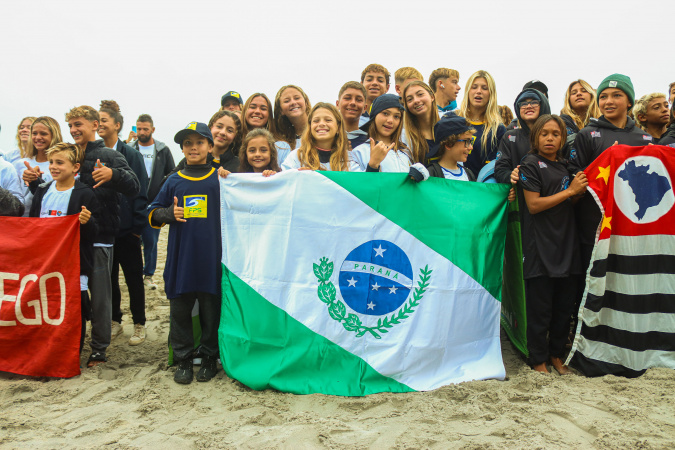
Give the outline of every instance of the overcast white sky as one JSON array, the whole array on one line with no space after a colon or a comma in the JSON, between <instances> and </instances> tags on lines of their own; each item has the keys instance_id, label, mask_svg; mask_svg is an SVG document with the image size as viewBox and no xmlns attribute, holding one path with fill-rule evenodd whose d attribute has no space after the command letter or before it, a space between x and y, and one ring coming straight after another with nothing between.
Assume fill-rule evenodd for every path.
<instances>
[{"instance_id":1,"label":"overcast white sky","mask_svg":"<svg viewBox=\"0 0 675 450\"><path fill-rule=\"evenodd\" d=\"M291 83L303 87L312 102L335 101L340 87L346 81L359 79L361 71L368 63L382 63L392 73L401 66L414 66L427 78L433 68L446 67L460 70L462 91L469 75L479 69L490 71L497 83L499 104L512 105L524 82L537 78L547 83L553 111L559 112L568 82L581 77L596 87L605 76L617 72L631 76L637 96L656 91L665 92L669 83L675 80L675 62L672 58L672 28L675 0L609 1L369 1L204 1L91 1L15 0L2 2L0 18L0 150L14 149L16 128L21 117L47 115L60 121L65 140L72 142L64 121L64 113L74 106L87 104L98 108L101 99L116 99L126 121L121 136L126 136L140 113L152 114L157 129L155 137L169 144L176 156L179 150L172 136L192 120L207 122L220 105L220 96L229 90L236 90L245 97L260 90L273 99L279 87Z\"/></svg>"}]
</instances>

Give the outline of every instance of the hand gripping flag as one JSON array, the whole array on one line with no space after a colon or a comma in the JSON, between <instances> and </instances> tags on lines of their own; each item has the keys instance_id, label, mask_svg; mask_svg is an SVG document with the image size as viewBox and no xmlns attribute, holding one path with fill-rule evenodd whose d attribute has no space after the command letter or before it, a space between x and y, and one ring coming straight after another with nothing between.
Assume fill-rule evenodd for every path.
<instances>
[{"instance_id":1,"label":"hand gripping flag","mask_svg":"<svg viewBox=\"0 0 675 450\"><path fill-rule=\"evenodd\" d=\"M77 215L52 218L28 218L0 217L0 370L30 376L72 377L80 374L79 363L79 347L81 324L81 313L79 239L80 224Z\"/></svg>"},{"instance_id":2,"label":"hand gripping flag","mask_svg":"<svg viewBox=\"0 0 675 450\"><path fill-rule=\"evenodd\" d=\"M675 207L675 198L672 181L675 170L675 157L672 148L661 146L630 147L621 145L608 148L585 171L589 181L588 193L594 197L603 214L597 233L597 239L586 280L586 287L579 314L579 324L568 362L588 376L611 374L629 376L638 376L649 367L675 368Z\"/></svg>"},{"instance_id":3,"label":"hand gripping flag","mask_svg":"<svg viewBox=\"0 0 675 450\"><path fill-rule=\"evenodd\" d=\"M289 171L266 178L256 175L233 175L221 181L223 256L223 303L219 336L221 358L227 375L254 389L272 388L300 394L317 393L352 396L375 393L429 390L460 381L504 377L499 328L508 186L465 182L433 178L416 184L404 174Z\"/></svg>"}]
</instances>

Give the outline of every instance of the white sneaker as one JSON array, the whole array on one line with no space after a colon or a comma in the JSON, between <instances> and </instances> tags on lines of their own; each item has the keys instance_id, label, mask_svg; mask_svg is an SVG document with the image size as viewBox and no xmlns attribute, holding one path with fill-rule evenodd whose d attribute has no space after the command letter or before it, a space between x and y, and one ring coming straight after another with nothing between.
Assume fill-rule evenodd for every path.
<instances>
[{"instance_id":1,"label":"white sneaker","mask_svg":"<svg viewBox=\"0 0 675 450\"><path fill-rule=\"evenodd\" d=\"M152 276L145 276L143 282L146 287L152 290L158 289L157 288L157 284L154 283L153 280Z\"/></svg>"},{"instance_id":2,"label":"white sneaker","mask_svg":"<svg viewBox=\"0 0 675 450\"><path fill-rule=\"evenodd\" d=\"M111 330L111 341L123 333L123 328L121 324L115 321L112 321Z\"/></svg>"},{"instance_id":3,"label":"white sneaker","mask_svg":"<svg viewBox=\"0 0 675 450\"><path fill-rule=\"evenodd\" d=\"M132 336L129 340L129 345L133 346L138 345L144 342L146 337L146 326L139 324L134 324L134 332Z\"/></svg>"}]
</instances>

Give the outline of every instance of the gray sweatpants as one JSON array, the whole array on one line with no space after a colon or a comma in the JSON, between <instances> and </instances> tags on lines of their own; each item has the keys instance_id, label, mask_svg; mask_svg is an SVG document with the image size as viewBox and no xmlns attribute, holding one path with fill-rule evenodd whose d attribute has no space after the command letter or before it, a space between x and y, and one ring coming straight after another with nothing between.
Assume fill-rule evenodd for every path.
<instances>
[{"instance_id":1,"label":"gray sweatpants","mask_svg":"<svg viewBox=\"0 0 675 450\"><path fill-rule=\"evenodd\" d=\"M113 259L112 257L113 247L94 247L94 260L92 273L89 279L88 284L91 300L91 347L92 353L99 352L105 354L106 350L110 344L111 338L112 306L112 292L111 275Z\"/></svg>"}]
</instances>

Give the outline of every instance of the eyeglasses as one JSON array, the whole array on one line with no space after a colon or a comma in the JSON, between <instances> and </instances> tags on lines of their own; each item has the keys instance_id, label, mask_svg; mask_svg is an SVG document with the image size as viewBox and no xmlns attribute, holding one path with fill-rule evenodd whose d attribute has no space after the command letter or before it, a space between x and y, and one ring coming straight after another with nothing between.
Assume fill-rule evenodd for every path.
<instances>
[{"instance_id":1,"label":"eyeglasses","mask_svg":"<svg viewBox=\"0 0 675 450\"><path fill-rule=\"evenodd\" d=\"M521 101L518 105L520 109L521 108L529 106L535 107L540 105L540 101L538 100L526 100L522 102Z\"/></svg>"},{"instance_id":2,"label":"eyeglasses","mask_svg":"<svg viewBox=\"0 0 675 450\"><path fill-rule=\"evenodd\" d=\"M465 149L466 148L472 147L477 137L473 136L469 139L460 139L456 141L459 142L464 142Z\"/></svg>"}]
</instances>

